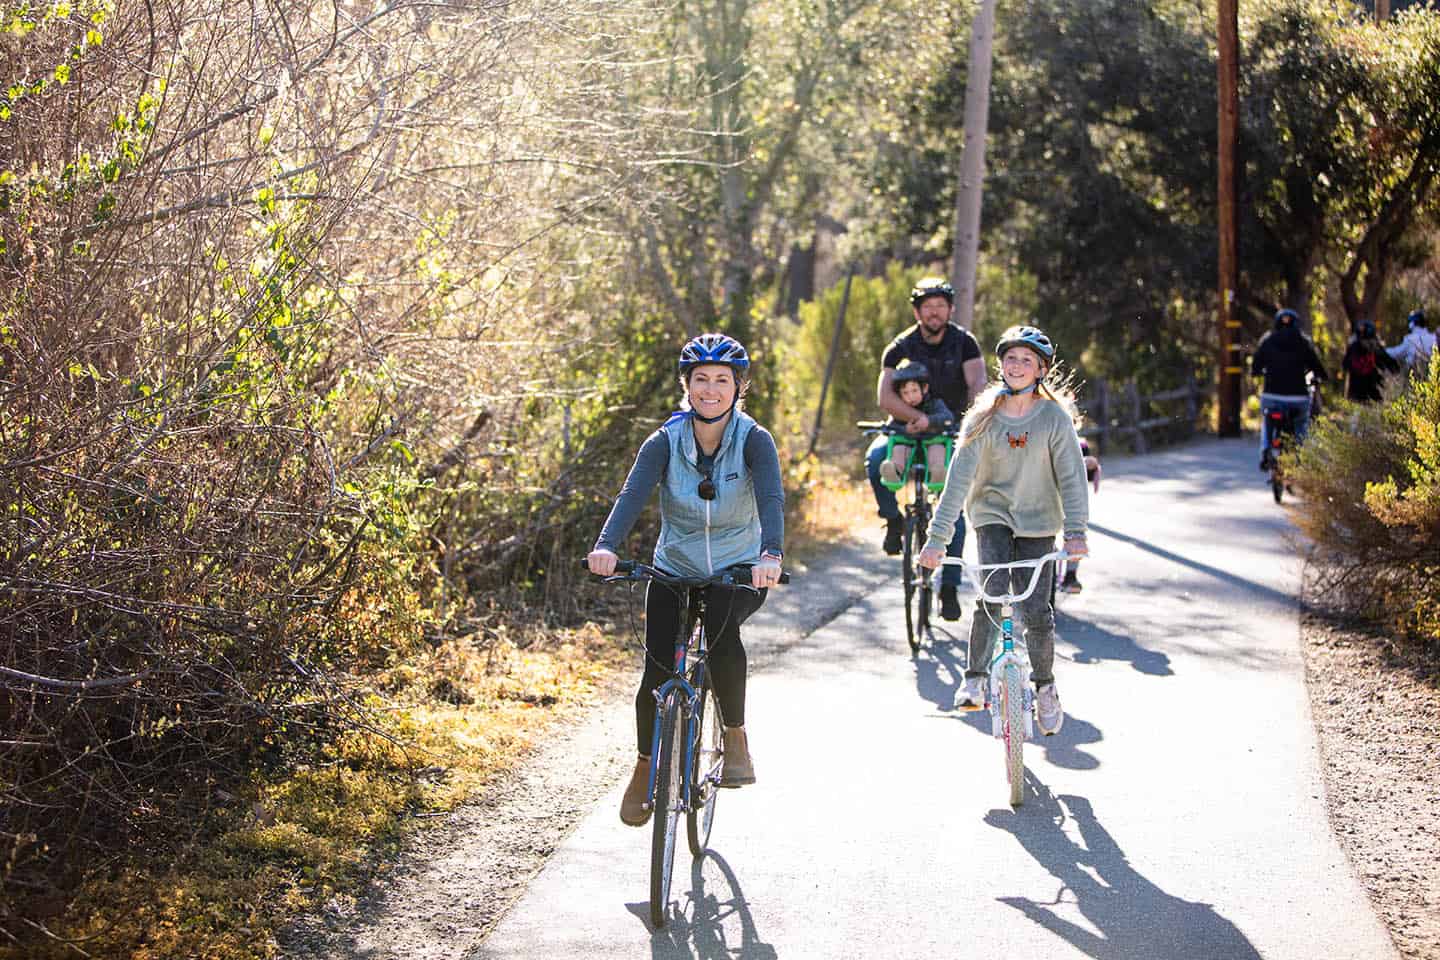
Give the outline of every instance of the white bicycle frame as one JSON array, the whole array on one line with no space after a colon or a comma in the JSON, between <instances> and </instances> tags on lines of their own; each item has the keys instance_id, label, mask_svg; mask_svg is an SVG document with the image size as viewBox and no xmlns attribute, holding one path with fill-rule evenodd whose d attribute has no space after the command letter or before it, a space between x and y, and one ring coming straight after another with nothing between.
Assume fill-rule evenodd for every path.
<instances>
[{"instance_id":1,"label":"white bicycle frame","mask_svg":"<svg viewBox=\"0 0 1440 960\"><path fill-rule=\"evenodd\" d=\"M999 707L1000 699L996 686L1008 666L1013 662L1020 672L1024 701L1024 737L1033 740L1033 705L1034 691L1030 681L1030 667L1028 653L1022 640L1017 644L1013 628L1014 605L1028 599L1038 586L1045 565L1055 562L1057 579L1063 579L1064 568L1070 556L1063 548L1037 558L994 564L969 564L976 573L976 589L981 599L1001 607L1001 622L995 625L1000 629L1001 639L988 666L987 707L991 711L993 736L1004 737L1003 723ZM988 590L989 573L1002 570L1008 573L1003 579L1008 587L1012 579L1009 573L1027 568L1031 570L1029 581L1024 590L1018 593L1006 592L991 594ZM946 557L941 564L967 566L961 559Z\"/></svg>"}]
</instances>

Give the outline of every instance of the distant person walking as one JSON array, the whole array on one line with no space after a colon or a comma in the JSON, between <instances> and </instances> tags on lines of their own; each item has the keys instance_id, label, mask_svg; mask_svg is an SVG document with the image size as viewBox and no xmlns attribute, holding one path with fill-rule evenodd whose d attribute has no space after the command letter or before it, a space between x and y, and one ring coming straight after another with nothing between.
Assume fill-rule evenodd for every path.
<instances>
[{"instance_id":1,"label":"distant person walking","mask_svg":"<svg viewBox=\"0 0 1440 960\"><path fill-rule=\"evenodd\" d=\"M1411 373L1423 379L1428 373L1428 366L1436 346L1436 336L1429 328L1424 311L1418 309L1411 312L1407 319L1408 332L1400 343L1387 349L1390 356L1409 369Z\"/></svg>"},{"instance_id":2,"label":"distant person walking","mask_svg":"<svg viewBox=\"0 0 1440 960\"><path fill-rule=\"evenodd\" d=\"M1392 357L1378 337L1375 323L1368 319L1361 319L1356 325L1356 338L1348 347L1341 364L1344 380L1346 399L1358 402L1373 402L1381 400L1385 376L1397 374L1401 371L1400 361Z\"/></svg>"}]
</instances>

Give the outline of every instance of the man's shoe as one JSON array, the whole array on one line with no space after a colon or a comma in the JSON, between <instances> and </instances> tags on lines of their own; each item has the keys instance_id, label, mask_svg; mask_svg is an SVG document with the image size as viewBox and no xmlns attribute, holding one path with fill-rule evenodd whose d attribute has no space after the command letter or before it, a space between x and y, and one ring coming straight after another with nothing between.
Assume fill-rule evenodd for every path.
<instances>
[{"instance_id":1,"label":"man's shoe","mask_svg":"<svg viewBox=\"0 0 1440 960\"><path fill-rule=\"evenodd\" d=\"M982 709L985 704L985 688L988 678L981 676L967 676L961 688L957 691L953 706L954 710L973 711Z\"/></svg>"},{"instance_id":2,"label":"man's shoe","mask_svg":"<svg viewBox=\"0 0 1440 960\"><path fill-rule=\"evenodd\" d=\"M1037 722L1043 734L1049 736L1058 733L1063 723L1063 712L1055 685L1051 683L1040 687L1037 692L1036 705Z\"/></svg>"},{"instance_id":3,"label":"man's shoe","mask_svg":"<svg viewBox=\"0 0 1440 960\"><path fill-rule=\"evenodd\" d=\"M961 606L957 594L957 586L945 584L940 587L941 609L941 618L947 621L956 621L960 619L962 614Z\"/></svg>"},{"instance_id":4,"label":"man's shoe","mask_svg":"<svg viewBox=\"0 0 1440 960\"><path fill-rule=\"evenodd\" d=\"M899 469L893 461L886 460L881 463L879 473L882 480L888 483L899 483L901 478Z\"/></svg>"},{"instance_id":5,"label":"man's shoe","mask_svg":"<svg viewBox=\"0 0 1440 960\"><path fill-rule=\"evenodd\" d=\"M625 825L640 827L647 823L651 816L648 791L650 759L642 756L638 760L629 783L624 791L620 808L620 818Z\"/></svg>"},{"instance_id":6,"label":"man's shoe","mask_svg":"<svg viewBox=\"0 0 1440 960\"><path fill-rule=\"evenodd\" d=\"M1081 592L1083 588L1077 577L1075 572L1072 570L1067 572L1059 587L1060 591L1067 594L1077 594Z\"/></svg>"},{"instance_id":7,"label":"man's shoe","mask_svg":"<svg viewBox=\"0 0 1440 960\"><path fill-rule=\"evenodd\" d=\"M756 779L745 730L743 727L725 727L723 734L723 747L724 755L720 787L732 788L755 783Z\"/></svg>"},{"instance_id":8,"label":"man's shoe","mask_svg":"<svg viewBox=\"0 0 1440 960\"><path fill-rule=\"evenodd\" d=\"M902 550L903 522L900 517L886 518L887 526L883 544L885 554L891 556L898 556Z\"/></svg>"}]
</instances>

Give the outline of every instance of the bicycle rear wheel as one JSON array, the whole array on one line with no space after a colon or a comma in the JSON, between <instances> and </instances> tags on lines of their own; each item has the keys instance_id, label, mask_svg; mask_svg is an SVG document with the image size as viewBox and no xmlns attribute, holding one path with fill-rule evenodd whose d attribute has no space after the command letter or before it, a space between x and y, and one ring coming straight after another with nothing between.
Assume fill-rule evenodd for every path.
<instances>
[{"instance_id":1,"label":"bicycle rear wheel","mask_svg":"<svg viewBox=\"0 0 1440 960\"><path fill-rule=\"evenodd\" d=\"M902 558L902 571L904 591L907 638L912 653L918 652L920 644L920 634L922 627L920 619L919 579L917 575L917 566L915 561L917 552L916 518L913 514L905 516L904 523Z\"/></svg>"},{"instance_id":2,"label":"bicycle rear wheel","mask_svg":"<svg viewBox=\"0 0 1440 960\"><path fill-rule=\"evenodd\" d=\"M1024 770L1023 764L1024 722L1024 695L1021 671L1017 664L1010 662L1005 665L1002 675L1001 690L1006 773L1009 785L1011 806L1022 805Z\"/></svg>"},{"instance_id":3,"label":"bicycle rear wheel","mask_svg":"<svg viewBox=\"0 0 1440 960\"><path fill-rule=\"evenodd\" d=\"M654 800L650 873L650 917L655 927L663 927L666 922L681 795L681 768L683 764L681 729L682 712L680 692L672 690L666 697L660 709L661 729Z\"/></svg>"},{"instance_id":4,"label":"bicycle rear wheel","mask_svg":"<svg viewBox=\"0 0 1440 960\"><path fill-rule=\"evenodd\" d=\"M699 699L694 718L696 742L694 755L689 806L687 810L687 839L692 856L699 858L705 854L712 827L723 764L722 718L707 676L701 677Z\"/></svg>"}]
</instances>

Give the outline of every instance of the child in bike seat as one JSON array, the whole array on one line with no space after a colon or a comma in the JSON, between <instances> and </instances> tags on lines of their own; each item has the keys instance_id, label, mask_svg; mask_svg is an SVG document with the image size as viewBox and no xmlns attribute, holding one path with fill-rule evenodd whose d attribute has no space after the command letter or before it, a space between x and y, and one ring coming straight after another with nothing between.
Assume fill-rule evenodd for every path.
<instances>
[{"instance_id":1,"label":"child in bike seat","mask_svg":"<svg viewBox=\"0 0 1440 960\"><path fill-rule=\"evenodd\" d=\"M1084 460L1071 416L1043 381L1055 362L1055 348L1047 335L1032 325L1008 328L994 349L1001 366L1001 381L979 397L965 418L965 429L955 450L919 562L931 569L939 566L963 507L976 534L980 564L1000 564L1042 557L1053 551L1056 534L1063 532L1065 550L1073 556L1087 555L1088 493ZM1053 566L1042 567L1034 592L1016 605L1024 630L1035 687L1037 723L1047 736L1058 732L1064 719L1054 677L1054 613L1050 600ZM986 681L1000 613L998 605L979 599L972 620L965 679L954 703L958 710L978 710L984 706ZM1023 568L1006 583L1004 571L984 571L976 579L993 595L1028 584L1032 572Z\"/></svg>"},{"instance_id":2,"label":"child in bike seat","mask_svg":"<svg viewBox=\"0 0 1440 960\"><path fill-rule=\"evenodd\" d=\"M937 436L953 428L956 418L943 400L930 394L930 379L928 367L918 361L905 359L896 367L892 381L897 394L903 402L921 411L928 419L932 429L922 434L895 437L890 458L880 465L881 478L886 482L895 483L902 481L905 469L916 443L928 437ZM925 448L929 477L935 482L945 474L945 444L932 444ZM893 415L887 421L887 426L903 426Z\"/></svg>"}]
</instances>

